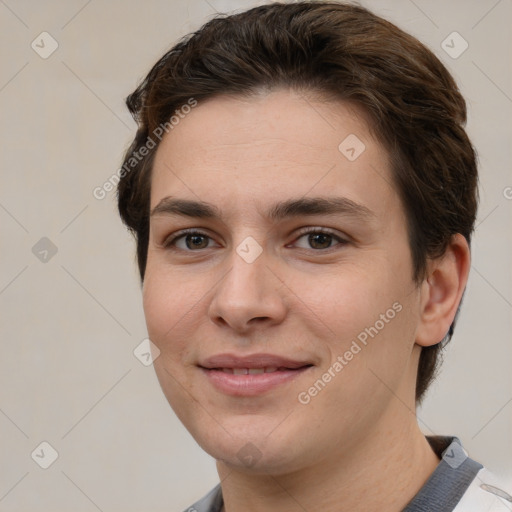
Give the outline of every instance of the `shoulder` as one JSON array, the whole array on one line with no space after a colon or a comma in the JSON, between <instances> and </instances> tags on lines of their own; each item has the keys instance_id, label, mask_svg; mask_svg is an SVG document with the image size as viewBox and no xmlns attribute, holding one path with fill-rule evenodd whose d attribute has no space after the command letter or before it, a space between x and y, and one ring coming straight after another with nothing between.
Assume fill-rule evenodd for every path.
<instances>
[{"instance_id":1,"label":"shoulder","mask_svg":"<svg viewBox=\"0 0 512 512\"><path fill-rule=\"evenodd\" d=\"M222 508L223 504L221 488L219 483L218 485L202 498L198 501L183 511L184 512L220 512Z\"/></svg>"},{"instance_id":2,"label":"shoulder","mask_svg":"<svg viewBox=\"0 0 512 512\"><path fill-rule=\"evenodd\" d=\"M508 478L494 473L483 467L477 474L455 508L453 512L506 512L511 510L512 500L512 482L510 477Z\"/></svg>"}]
</instances>

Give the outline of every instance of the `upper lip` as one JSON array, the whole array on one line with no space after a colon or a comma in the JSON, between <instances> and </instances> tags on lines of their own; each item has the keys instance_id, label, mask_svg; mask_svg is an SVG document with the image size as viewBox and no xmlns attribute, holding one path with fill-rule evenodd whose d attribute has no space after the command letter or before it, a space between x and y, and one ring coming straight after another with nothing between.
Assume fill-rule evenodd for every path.
<instances>
[{"instance_id":1,"label":"upper lip","mask_svg":"<svg viewBox=\"0 0 512 512\"><path fill-rule=\"evenodd\" d=\"M271 354L260 353L248 355L240 356L232 354L220 354L209 357L201 361L198 365L206 369L225 368L259 368L272 367L294 369L312 365L310 361L302 361Z\"/></svg>"}]
</instances>

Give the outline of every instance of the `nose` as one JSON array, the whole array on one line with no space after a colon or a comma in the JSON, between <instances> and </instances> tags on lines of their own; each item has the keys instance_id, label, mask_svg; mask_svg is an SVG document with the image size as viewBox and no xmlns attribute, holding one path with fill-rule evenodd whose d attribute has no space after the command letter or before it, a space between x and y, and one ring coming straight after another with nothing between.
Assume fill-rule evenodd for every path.
<instances>
[{"instance_id":1,"label":"nose","mask_svg":"<svg viewBox=\"0 0 512 512\"><path fill-rule=\"evenodd\" d=\"M287 307L285 293L287 289L275 271L270 268L268 259L264 252L254 261L246 260L234 251L230 262L231 266L214 290L208 313L212 321L223 327L227 326L241 334L245 334L258 326L270 326L278 324L285 318Z\"/></svg>"}]
</instances>

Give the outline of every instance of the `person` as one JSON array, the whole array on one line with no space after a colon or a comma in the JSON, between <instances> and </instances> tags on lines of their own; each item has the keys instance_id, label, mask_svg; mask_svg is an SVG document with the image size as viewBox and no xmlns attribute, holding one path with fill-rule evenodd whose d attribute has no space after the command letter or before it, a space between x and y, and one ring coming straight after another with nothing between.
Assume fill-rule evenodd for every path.
<instances>
[{"instance_id":1,"label":"person","mask_svg":"<svg viewBox=\"0 0 512 512\"><path fill-rule=\"evenodd\" d=\"M215 459L221 484L187 510L201 512L350 510L355 511L509 511L510 495L489 471L466 454L457 436L423 435L415 413L437 369L440 351L452 336L470 268L470 245L478 202L476 153L465 131L466 105L452 76L431 51L414 38L363 7L328 1L268 4L230 15L219 15L178 43L157 62L126 102L139 127L125 155L118 185L118 208L123 221L136 237L144 310L158 380L171 407L200 446Z\"/></svg>"}]
</instances>

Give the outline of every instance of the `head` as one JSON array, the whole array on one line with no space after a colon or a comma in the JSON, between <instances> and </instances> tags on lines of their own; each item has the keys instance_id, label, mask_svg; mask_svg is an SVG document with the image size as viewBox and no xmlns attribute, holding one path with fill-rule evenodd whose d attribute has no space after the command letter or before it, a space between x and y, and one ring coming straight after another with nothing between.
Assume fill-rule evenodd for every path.
<instances>
[{"instance_id":1,"label":"head","mask_svg":"<svg viewBox=\"0 0 512 512\"><path fill-rule=\"evenodd\" d=\"M256 440L258 431L277 429L287 414L293 414L297 429L322 420L327 410L354 410L363 399L376 405L343 428L354 436L385 413L392 399L390 390L419 404L435 374L442 347L452 336L468 272L468 252L477 209L476 155L464 130L466 106L453 79L438 59L413 37L361 7L328 1L264 5L236 15L217 17L173 47L154 66L126 103L139 124L136 136L125 156L117 195L121 217L135 235L148 332L162 354L154 363L165 394L181 419L206 450L220 457L229 436ZM272 351L311 364L304 374L286 383L274 397L228 397L211 390L198 367L214 354L232 352L251 354ZM325 383L292 404L285 399L320 380ZM343 197L336 214L319 198ZM187 203L172 203L173 198L210 203L210 209ZM296 229L313 225L325 233L301 234ZM200 428L207 420L218 427L207 433ZM269 454L287 466L277 451L265 445ZM170 237L187 228L198 228L172 241ZM261 418L252 432L246 417ZM293 433L282 426L282 440ZM243 252L253 253L254 258L243 258Z\"/></svg>"}]
</instances>

